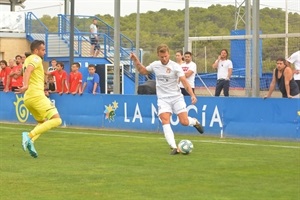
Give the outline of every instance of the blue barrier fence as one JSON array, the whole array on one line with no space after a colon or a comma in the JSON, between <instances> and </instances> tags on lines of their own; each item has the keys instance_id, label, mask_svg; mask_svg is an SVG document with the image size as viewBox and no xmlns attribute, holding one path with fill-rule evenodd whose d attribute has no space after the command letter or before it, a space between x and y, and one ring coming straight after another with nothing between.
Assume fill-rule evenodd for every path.
<instances>
[{"instance_id":1,"label":"blue barrier fence","mask_svg":"<svg viewBox=\"0 0 300 200\"><path fill-rule=\"evenodd\" d=\"M205 128L205 134L214 135L218 136L222 130L225 137L235 137L285 139L300 139L300 99L292 99L272 98L264 100L260 98L202 97L198 97L198 102L194 105L189 105L190 98L186 97L188 111L190 116L198 118ZM60 96L53 93L50 99L54 102L58 109L63 120L63 125L68 126L72 126L113 129L158 132L162 133L162 127L157 115L156 96L148 95L99 95L85 94L81 96L65 95ZM10 93L6 93L0 92L0 121L18 122L27 123L35 123L33 118L23 104L23 96ZM192 127L185 127L180 124L175 114L171 120L172 125L175 133L188 134L198 134L196 130Z\"/></svg>"}]
</instances>

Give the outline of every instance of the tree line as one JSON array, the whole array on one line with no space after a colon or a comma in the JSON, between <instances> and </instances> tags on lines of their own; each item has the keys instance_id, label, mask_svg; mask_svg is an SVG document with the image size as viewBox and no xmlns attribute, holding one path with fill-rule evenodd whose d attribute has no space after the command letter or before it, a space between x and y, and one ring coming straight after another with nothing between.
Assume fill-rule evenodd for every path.
<instances>
[{"instance_id":1,"label":"tree line","mask_svg":"<svg viewBox=\"0 0 300 200\"><path fill-rule=\"evenodd\" d=\"M156 12L150 11L140 14L140 34L139 32L140 41L139 46L146 52L143 58L144 64L148 64L156 59L156 48L159 44L164 43L168 44L175 56L175 51L183 48L184 44L185 10L174 10L162 9ZM191 7L189 10L190 17L189 21L190 25L189 34L190 37L230 35L231 30L235 29L235 16L236 8L231 5L224 6L217 4L207 8L195 7ZM211 64L217 56L219 52L222 48L230 49L230 41L199 41L193 43L193 48L192 50L194 59L198 67L198 72L204 72L204 63L208 63L208 72L212 71ZM266 8L260 9L260 29L263 34L272 34L285 33L285 13L282 9ZM275 67L272 63L278 56L284 56L285 44L284 38L279 39L263 39L262 46L263 72L269 72ZM135 43L136 35L136 13L131 14L120 18L120 27L121 33L129 38ZM300 33L300 14L290 12L288 16L289 20L288 27L289 33ZM57 27L58 17L51 17L45 14L40 20L48 27L50 32L57 32ZM88 32L92 18L76 18L75 25L79 30ZM289 54L299 49L300 42L300 38L289 38ZM113 27L114 21L114 17L110 15L101 15L100 12L97 16L108 24ZM239 23L237 29L244 29L246 24ZM242 7L240 15L243 15L245 11Z\"/></svg>"}]
</instances>

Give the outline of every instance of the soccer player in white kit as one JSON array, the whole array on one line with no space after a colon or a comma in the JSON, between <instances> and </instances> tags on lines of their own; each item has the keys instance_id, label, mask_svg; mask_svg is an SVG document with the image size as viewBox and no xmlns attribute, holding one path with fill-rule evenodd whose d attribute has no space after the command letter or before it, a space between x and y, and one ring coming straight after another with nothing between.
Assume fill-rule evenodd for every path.
<instances>
[{"instance_id":1,"label":"soccer player in white kit","mask_svg":"<svg viewBox=\"0 0 300 200\"><path fill-rule=\"evenodd\" d=\"M192 103L193 104L197 103L197 99L190 86L180 65L170 59L170 54L168 46L164 44L157 47L157 54L160 61L153 61L150 65L146 67L142 65L136 55L132 53L130 56L140 74L146 75L154 71L156 78L156 89L157 95L158 115L162 123L163 130L166 140L170 146L172 150L170 155L175 155L179 153L176 143L173 131L170 124L170 117L173 112L177 115L181 124L185 126L194 126L200 133L204 132L203 128L196 118L192 118L188 116L185 102L178 83L178 79L182 83L188 93L190 94Z\"/></svg>"}]
</instances>

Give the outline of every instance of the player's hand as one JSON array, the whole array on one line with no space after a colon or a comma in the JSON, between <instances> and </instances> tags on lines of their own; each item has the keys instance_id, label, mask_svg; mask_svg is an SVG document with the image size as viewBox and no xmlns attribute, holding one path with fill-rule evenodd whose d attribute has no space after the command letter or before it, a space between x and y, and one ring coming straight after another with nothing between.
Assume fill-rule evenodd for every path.
<instances>
[{"instance_id":1,"label":"player's hand","mask_svg":"<svg viewBox=\"0 0 300 200\"><path fill-rule=\"evenodd\" d=\"M24 86L20 87L15 90L15 94L21 94L25 92L28 88Z\"/></svg>"},{"instance_id":2,"label":"player's hand","mask_svg":"<svg viewBox=\"0 0 300 200\"><path fill-rule=\"evenodd\" d=\"M196 96L192 95L194 96L191 96L191 100L192 104L194 104L198 101L197 100Z\"/></svg>"}]
</instances>

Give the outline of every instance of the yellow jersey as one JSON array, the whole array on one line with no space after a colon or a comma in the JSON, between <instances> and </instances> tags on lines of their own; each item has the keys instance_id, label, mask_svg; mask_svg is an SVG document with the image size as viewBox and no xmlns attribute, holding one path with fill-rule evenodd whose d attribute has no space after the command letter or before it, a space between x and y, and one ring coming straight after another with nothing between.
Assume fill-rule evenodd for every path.
<instances>
[{"instance_id":1,"label":"yellow jersey","mask_svg":"<svg viewBox=\"0 0 300 200\"><path fill-rule=\"evenodd\" d=\"M29 79L28 88L25 93L25 98L37 96L42 95L44 95L44 70L42 62L42 59L37 55L33 54L26 58L26 59L23 66L23 72L27 71L26 70L26 67L30 65L34 67L34 69L31 74Z\"/></svg>"}]
</instances>

